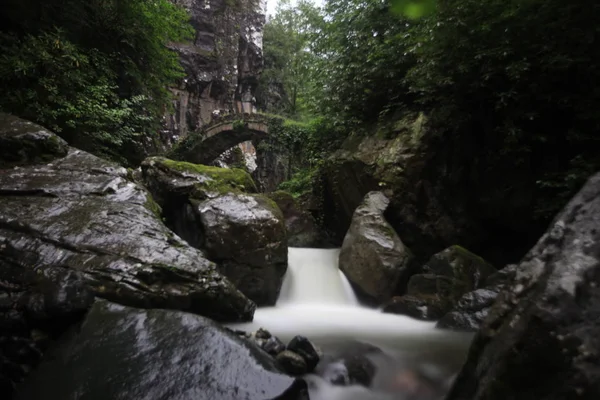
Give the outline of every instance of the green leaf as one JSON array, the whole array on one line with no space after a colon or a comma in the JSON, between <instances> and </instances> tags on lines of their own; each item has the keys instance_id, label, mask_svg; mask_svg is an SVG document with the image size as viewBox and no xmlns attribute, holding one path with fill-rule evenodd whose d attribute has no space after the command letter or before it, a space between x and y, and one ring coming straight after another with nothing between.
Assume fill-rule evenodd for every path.
<instances>
[{"instance_id":1,"label":"green leaf","mask_svg":"<svg viewBox=\"0 0 600 400\"><path fill-rule=\"evenodd\" d=\"M410 19L419 19L430 14L435 11L436 7L436 0L391 0L391 10L394 14L403 16Z\"/></svg>"}]
</instances>

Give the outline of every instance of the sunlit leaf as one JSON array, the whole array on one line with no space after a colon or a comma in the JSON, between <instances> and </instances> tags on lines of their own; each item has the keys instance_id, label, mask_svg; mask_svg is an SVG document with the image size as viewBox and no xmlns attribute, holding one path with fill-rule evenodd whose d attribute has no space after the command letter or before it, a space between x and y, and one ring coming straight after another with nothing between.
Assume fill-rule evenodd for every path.
<instances>
[{"instance_id":1,"label":"sunlit leaf","mask_svg":"<svg viewBox=\"0 0 600 400\"><path fill-rule=\"evenodd\" d=\"M410 19L418 19L423 17L435 11L437 0L391 0L391 9L392 13L403 16Z\"/></svg>"}]
</instances>

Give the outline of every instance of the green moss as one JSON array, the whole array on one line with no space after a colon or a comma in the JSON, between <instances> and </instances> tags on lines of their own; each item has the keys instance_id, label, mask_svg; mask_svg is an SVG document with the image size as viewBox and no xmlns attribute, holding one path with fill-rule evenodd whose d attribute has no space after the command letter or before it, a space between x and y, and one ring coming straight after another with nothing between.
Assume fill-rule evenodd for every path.
<instances>
[{"instance_id":1,"label":"green moss","mask_svg":"<svg viewBox=\"0 0 600 400\"><path fill-rule=\"evenodd\" d=\"M478 263L483 264L488 264L483 258L475 254L463 247L458 245L454 245L450 247L454 252L455 252L463 257L470 259Z\"/></svg>"},{"instance_id":2,"label":"green moss","mask_svg":"<svg viewBox=\"0 0 600 400\"><path fill-rule=\"evenodd\" d=\"M268 197L263 195L254 195L255 200L262 206L270 210L282 223L284 222L284 218L283 213L275 201Z\"/></svg>"},{"instance_id":3,"label":"green moss","mask_svg":"<svg viewBox=\"0 0 600 400\"><path fill-rule=\"evenodd\" d=\"M243 130L246 128L246 125L244 120L236 120L232 122L233 129L234 131L238 131Z\"/></svg>"},{"instance_id":4,"label":"green moss","mask_svg":"<svg viewBox=\"0 0 600 400\"><path fill-rule=\"evenodd\" d=\"M289 203L294 202L294 198L292 194L286 191L280 190L276 190L278 191L271 192L266 194L267 196L278 204L286 203L291 202Z\"/></svg>"},{"instance_id":5,"label":"green moss","mask_svg":"<svg viewBox=\"0 0 600 400\"><path fill-rule=\"evenodd\" d=\"M224 193L234 191L253 192L257 192L256 186L252 178L246 171L236 168L229 169L209 166L160 158L155 160L166 167L179 172L202 175L210 179L198 184L200 189L215 191L219 193Z\"/></svg>"},{"instance_id":6,"label":"green moss","mask_svg":"<svg viewBox=\"0 0 600 400\"><path fill-rule=\"evenodd\" d=\"M147 194L147 198L144 207L153 213L157 218L161 219L162 215L162 209L154 200L149 194Z\"/></svg>"}]
</instances>

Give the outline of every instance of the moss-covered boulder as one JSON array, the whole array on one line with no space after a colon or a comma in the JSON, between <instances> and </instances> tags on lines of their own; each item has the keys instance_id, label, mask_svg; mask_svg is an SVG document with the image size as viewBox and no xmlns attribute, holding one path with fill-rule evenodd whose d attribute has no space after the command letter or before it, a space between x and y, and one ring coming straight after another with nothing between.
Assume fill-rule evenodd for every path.
<instances>
[{"instance_id":1,"label":"moss-covered boulder","mask_svg":"<svg viewBox=\"0 0 600 400\"><path fill-rule=\"evenodd\" d=\"M307 211L303 209L290 193L283 191L277 191L265 194L276 203L284 215L288 241L288 245L292 247L320 247L323 241L321 233L312 215Z\"/></svg>"},{"instance_id":2,"label":"moss-covered boulder","mask_svg":"<svg viewBox=\"0 0 600 400\"><path fill-rule=\"evenodd\" d=\"M419 307L436 311L434 312L421 312L423 319L430 320L439 319L456 306L461 298L466 294L482 287L488 277L496 271L492 266L480 257L461 247L454 245L432 256L427 263L415 274L410 277L406 290L406 295L413 299L419 299ZM402 311L400 307L386 307L388 312ZM415 312L411 312L407 314L415 317ZM403 301L412 305L417 303Z\"/></svg>"},{"instance_id":3,"label":"moss-covered boulder","mask_svg":"<svg viewBox=\"0 0 600 400\"><path fill-rule=\"evenodd\" d=\"M32 164L47 163L57 158L64 157L68 151L68 146L66 142L53 133L38 125L5 113L0 113L0 168Z\"/></svg>"},{"instance_id":4,"label":"moss-covered boulder","mask_svg":"<svg viewBox=\"0 0 600 400\"><path fill-rule=\"evenodd\" d=\"M216 197L222 194L233 192L257 193L256 186L250 175L244 170L233 168L222 168L172 160L162 157L149 157L141 165L144 182L160 203L166 202L175 190L180 195L200 200Z\"/></svg>"},{"instance_id":5,"label":"moss-covered boulder","mask_svg":"<svg viewBox=\"0 0 600 400\"><path fill-rule=\"evenodd\" d=\"M387 300L399 286L403 286L411 272L409 268L412 255L409 249L405 247L394 230L385 219L384 214L389 202L386 196L380 192L370 192L365 197L363 202L354 213L351 225L344 239L340 253L339 266L350 281L366 296L379 302Z\"/></svg>"},{"instance_id":6,"label":"moss-covered boulder","mask_svg":"<svg viewBox=\"0 0 600 400\"><path fill-rule=\"evenodd\" d=\"M453 245L442 251L433 255L423 268L423 272L448 277L457 281L461 285L455 289L457 293L462 292L461 294L467 291L481 286L488 276L496 272L495 268L481 257L458 245Z\"/></svg>"},{"instance_id":7,"label":"moss-covered boulder","mask_svg":"<svg viewBox=\"0 0 600 400\"><path fill-rule=\"evenodd\" d=\"M154 157L144 161L142 168L144 182L161 206L167 225L194 247L205 250L209 259L218 263L222 272L246 295L260 305L275 305L287 266L287 242L284 218L276 203L265 196L256 193L256 188L249 174L243 170L212 167Z\"/></svg>"},{"instance_id":8,"label":"moss-covered boulder","mask_svg":"<svg viewBox=\"0 0 600 400\"><path fill-rule=\"evenodd\" d=\"M517 265L513 264L507 266L488 277L485 281L483 287L476 289L465 294L459 299L455 306L440 319L436 326L440 328L462 331L476 331L481 325L487 316L491 308L499 293L507 286L512 284L516 274Z\"/></svg>"}]
</instances>

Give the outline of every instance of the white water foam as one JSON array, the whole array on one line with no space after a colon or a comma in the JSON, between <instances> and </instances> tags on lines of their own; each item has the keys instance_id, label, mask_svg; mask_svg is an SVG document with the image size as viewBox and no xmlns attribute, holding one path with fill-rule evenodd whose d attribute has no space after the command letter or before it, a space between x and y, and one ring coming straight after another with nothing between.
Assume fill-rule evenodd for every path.
<instances>
[{"instance_id":1,"label":"white water foam","mask_svg":"<svg viewBox=\"0 0 600 400\"><path fill-rule=\"evenodd\" d=\"M435 329L435 323L420 321L406 316L383 313L379 310L361 306L357 300L346 277L338 268L339 249L321 249L289 248L289 265L276 307L264 307L256 310L253 322L245 324L234 324L233 328L248 331L264 328L286 342L296 335L304 335L318 345L324 346L346 341L358 341L372 344L386 350L387 354L393 355L401 365L416 358L430 362L446 364L454 371L458 368L466 353L471 335ZM334 386L316 376L311 376L306 378L312 388L310 392L311 400L358 399L398 399L395 395L358 386L340 387Z\"/></svg>"},{"instance_id":2,"label":"white water foam","mask_svg":"<svg viewBox=\"0 0 600 400\"><path fill-rule=\"evenodd\" d=\"M323 249L289 248L289 267L284 280L280 297L275 307L266 307L257 309L252 323L234 325L235 328L249 331L265 328L283 340L288 340L299 333L318 343L340 340L354 340L363 341L404 352L416 349L414 345L421 344L434 352L439 347L455 346L457 342L464 341L464 335L434 329L435 323L416 320L406 316L383 313L379 310L360 306L346 278L338 268L339 249Z\"/></svg>"}]
</instances>

